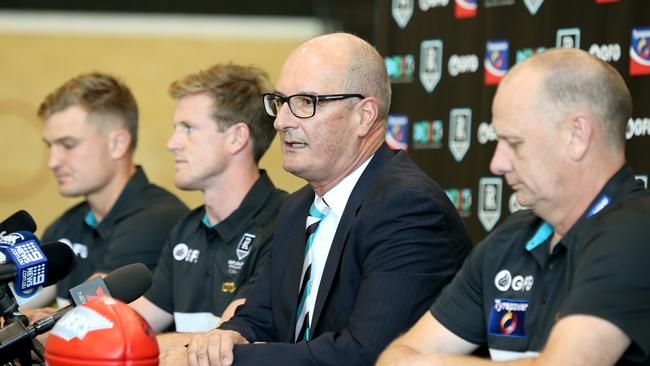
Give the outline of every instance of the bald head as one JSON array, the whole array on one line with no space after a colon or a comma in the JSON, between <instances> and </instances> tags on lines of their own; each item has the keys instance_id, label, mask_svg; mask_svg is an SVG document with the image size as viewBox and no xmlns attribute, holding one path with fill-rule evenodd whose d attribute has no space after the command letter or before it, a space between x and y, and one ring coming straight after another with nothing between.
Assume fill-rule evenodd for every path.
<instances>
[{"instance_id":1,"label":"bald head","mask_svg":"<svg viewBox=\"0 0 650 366\"><path fill-rule=\"evenodd\" d=\"M582 50L567 48L559 48L546 51L530 58L512 68L501 82L500 88L505 87L514 80L519 80L532 70L540 74L541 82L539 93L540 110L555 121L559 121L571 112L582 112L589 113L599 125L606 143L620 152L624 151L625 139L625 129L632 112L632 103L630 94L621 76L612 66Z\"/></svg>"},{"instance_id":2,"label":"bald head","mask_svg":"<svg viewBox=\"0 0 650 366\"><path fill-rule=\"evenodd\" d=\"M304 43L292 52L284 66L297 59L301 62L318 63L319 68L329 68L339 77L331 82L339 84L334 86L342 93L358 93L368 97L372 96L378 99L380 104L379 111L379 119L385 119L389 111L391 96L391 86L383 59L374 47L362 39L353 35L345 33L333 33L314 38Z\"/></svg>"}]
</instances>

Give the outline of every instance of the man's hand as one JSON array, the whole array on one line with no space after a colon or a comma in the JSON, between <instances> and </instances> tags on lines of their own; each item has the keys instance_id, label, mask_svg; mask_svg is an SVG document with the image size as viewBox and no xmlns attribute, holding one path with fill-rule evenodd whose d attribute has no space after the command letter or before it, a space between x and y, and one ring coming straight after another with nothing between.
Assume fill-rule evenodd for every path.
<instances>
[{"instance_id":1,"label":"man's hand","mask_svg":"<svg viewBox=\"0 0 650 366\"><path fill-rule=\"evenodd\" d=\"M183 346L181 347L177 347L169 351L160 354L159 363L160 366L189 366L187 348Z\"/></svg>"},{"instance_id":2,"label":"man's hand","mask_svg":"<svg viewBox=\"0 0 650 366\"><path fill-rule=\"evenodd\" d=\"M49 308L29 309L21 309L21 311L28 319L30 324L38 320L55 312L56 312L56 309L47 307Z\"/></svg>"},{"instance_id":3,"label":"man's hand","mask_svg":"<svg viewBox=\"0 0 650 366\"><path fill-rule=\"evenodd\" d=\"M208 333L199 335L193 338L189 344L187 352L190 366L228 366L233 364L233 349L235 344L245 344L249 342L238 333L233 331L216 329Z\"/></svg>"}]
</instances>

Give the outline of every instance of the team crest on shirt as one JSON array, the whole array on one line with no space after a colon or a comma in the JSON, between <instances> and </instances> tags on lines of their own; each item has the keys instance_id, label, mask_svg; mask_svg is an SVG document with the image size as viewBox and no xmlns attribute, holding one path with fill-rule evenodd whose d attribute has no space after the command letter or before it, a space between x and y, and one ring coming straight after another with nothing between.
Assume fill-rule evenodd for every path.
<instances>
[{"instance_id":1,"label":"team crest on shirt","mask_svg":"<svg viewBox=\"0 0 650 366\"><path fill-rule=\"evenodd\" d=\"M236 252L237 256L240 261L247 257L250 253L251 246L256 236L252 234L248 233L245 233L242 237L240 241L236 250Z\"/></svg>"},{"instance_id":2,"label":"team crest on shirt","mask_svg":"<svg viewBox=\"0 0 650 366\"><path fill-rule=\"evenodd\" d=\"M526 338L525 325L525 319L528 306L529 305L527 300L514 299L496 298L490 312L488 327L488 334L495 336L500 336L520 338Z\"/></svg>"}]
</instances>

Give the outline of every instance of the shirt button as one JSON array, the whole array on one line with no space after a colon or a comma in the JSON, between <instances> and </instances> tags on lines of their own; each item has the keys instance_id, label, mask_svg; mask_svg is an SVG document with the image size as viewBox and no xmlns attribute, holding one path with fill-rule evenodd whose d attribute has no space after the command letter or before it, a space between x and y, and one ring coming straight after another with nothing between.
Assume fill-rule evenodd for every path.
<instances>
[{"instance_id":1,"label":"shirt button","mask_svg":"<svg viewBox=\"0 0 650 366\"><path fill-rule=\"evenodd\" d=\"M551 262L548 266L549 270L551 270L551 272L554 268L554 264L552 263Z\"/></svg>"}]
</instances>

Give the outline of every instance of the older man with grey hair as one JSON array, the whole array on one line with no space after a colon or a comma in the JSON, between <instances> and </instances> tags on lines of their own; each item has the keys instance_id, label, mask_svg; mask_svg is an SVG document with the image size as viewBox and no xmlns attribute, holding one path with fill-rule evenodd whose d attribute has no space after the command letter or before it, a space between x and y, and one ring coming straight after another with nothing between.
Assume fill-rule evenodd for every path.
<instances>
[{"instance_id":1,"label":"older man with grey hair","mask_svg":"<svg viewBox=\"0 0 650 366\"><path fill-rule=\"evenodd\" d=\"M556 49L537 55L514 67L501 82L493 103L493 127L499 140L490 167L493 173L503 175L516 194L517 202L531 209L514 214L477 247L452 282L414 327L391 344L376 365L488 365L491 361L462 355L471 353L480 345L488 347L493 361L505 361L505 365L650 365L650 244L650 195L636 179L624 160L625 128L632 109L630 94L623 80L613 67L583 51L572 49Z\"/></svg>"}]
</instances>

